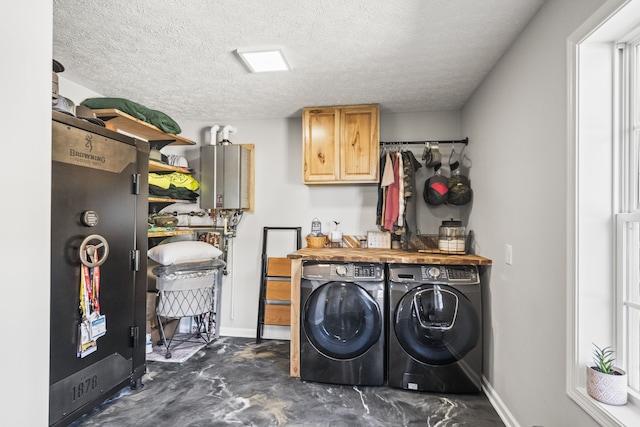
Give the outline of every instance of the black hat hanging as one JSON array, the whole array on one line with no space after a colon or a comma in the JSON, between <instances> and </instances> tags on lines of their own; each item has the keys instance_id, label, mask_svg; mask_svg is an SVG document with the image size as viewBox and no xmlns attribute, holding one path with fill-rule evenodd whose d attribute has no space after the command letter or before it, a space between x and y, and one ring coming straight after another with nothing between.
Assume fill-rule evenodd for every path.
<instances>
[{"instance_id":1,"label":"black hat hanging","mask_svg":"<svg viewBox=\"0 0 640 427\"><path fill-rule=\"evenodd\" d=\"M450 168L451 174L448 180L447 186L449 191L447 202L447 204L456 205L465 205L471 201L473 192L470 185L470 181L467 176L462 174L459 168L460 164L458 160L452 161L455 151L454 147L450 156ZM462 158L462 152L459 157Z\"/></svg>"},{"instance_id":2,"label":"black hat hanging","mask_svg":"<svg viewBox=\"0 0 640 427\"><path fill-rule=\"evenodd\" d=\"M440 163L436 163L434 166L435 174L426 180L423 192L423 197L426 203L430 205L439 205L444 203L448 200L449 194L448 183L448 179L441 174Z\"/></svg>"}]
</instances>

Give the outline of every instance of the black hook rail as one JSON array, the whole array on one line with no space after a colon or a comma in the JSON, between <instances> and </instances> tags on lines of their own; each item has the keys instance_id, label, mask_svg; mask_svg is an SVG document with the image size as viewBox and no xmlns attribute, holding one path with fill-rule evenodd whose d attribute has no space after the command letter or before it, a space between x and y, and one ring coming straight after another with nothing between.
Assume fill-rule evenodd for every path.
<instances>
[{"instance_id":1,"label":"black hook rail","mask_svg":"<svg viewBox=\"0 0 640 427\"><path fill-rule=\"evenodd\" d=\"M469 141L468 137L461 140L442 140L436 141L432 140L428 141L399 141L385 142L381 141L379 145L424 145L428 143L447 144L461 144L468 145Z\"/></svg>"}]
</instances>

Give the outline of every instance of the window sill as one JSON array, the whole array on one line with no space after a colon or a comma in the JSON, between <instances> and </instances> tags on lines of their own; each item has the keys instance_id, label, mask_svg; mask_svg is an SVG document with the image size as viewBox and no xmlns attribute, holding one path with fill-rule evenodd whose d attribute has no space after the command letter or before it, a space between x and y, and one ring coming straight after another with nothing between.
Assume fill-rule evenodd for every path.
<instances>
[{"instance_id":1,"label":"window sill","mask_svg":"<svg viewBox=\"0 0 640 427\"><path fill-rule=\"evenodd\" d=\"M630 396L627 404L621 406L607 405L599 402L590 397L587 393L586 388L579 387L569 391L569 396L595 420L603 426L620 426L622 427L636 425L640 425L640 408L634 404L634 399Z\"/></svg>"}]
</instances>

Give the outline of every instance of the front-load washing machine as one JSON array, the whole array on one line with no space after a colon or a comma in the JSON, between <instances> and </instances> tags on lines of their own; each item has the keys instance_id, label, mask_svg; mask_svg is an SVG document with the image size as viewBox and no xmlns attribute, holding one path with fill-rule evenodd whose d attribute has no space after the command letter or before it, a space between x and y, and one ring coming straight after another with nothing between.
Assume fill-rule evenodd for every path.
<instances>
[{"instance_id":1,"label":"front-load washing machine","mask_svg":"<svg viewBox=\"0 0 640 427\"><path fill-rule=\"evenodd\" d=\"M410 390L449 393L473 393L481 391L482 352L482 334L481 289L477 267L469 265L423 265L391 264L388 271L389 279L388 290L389 316L387 364L388 365L388 386Z\"/></svg>"},{"instance_id":2,"label":"front-load washing machine","mask_svg":"<svg viewBox=\"0 0 640 427\"><path fill-rule=\"evenodd\" d=\"M349 385L383 385L385 381L385 319L384 315L386 298L384 264L371 263L305 261L302 265L301 279L300 324L300 380Z\"/></svg>"}]
</instances>

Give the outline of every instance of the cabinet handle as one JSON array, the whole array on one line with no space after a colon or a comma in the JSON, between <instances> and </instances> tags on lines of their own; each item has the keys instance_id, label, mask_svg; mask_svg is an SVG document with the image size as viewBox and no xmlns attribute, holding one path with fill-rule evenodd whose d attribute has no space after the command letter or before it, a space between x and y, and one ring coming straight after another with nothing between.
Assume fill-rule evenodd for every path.
<instances>
[{"instance_id":1,"label":"cabinet handle","mask_svg":"<svg viewBox=\"0 0 640 427\"><path fill-rule=\"evenodd\" d=\"M359 131L357 131L353 139L352 144L351 142L352 147L354 147L360 143L360 135Z\"/></svg>"}]
</instances>

